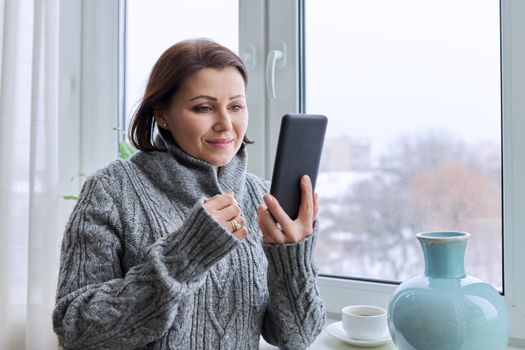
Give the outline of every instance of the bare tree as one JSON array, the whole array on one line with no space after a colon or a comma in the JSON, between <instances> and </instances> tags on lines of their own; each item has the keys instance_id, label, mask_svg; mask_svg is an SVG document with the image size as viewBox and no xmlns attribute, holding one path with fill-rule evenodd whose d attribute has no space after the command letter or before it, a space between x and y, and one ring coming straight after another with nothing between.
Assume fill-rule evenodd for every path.
<instances>
[{"instance_id":1,"label":"bare tree","mask_svg":"<svg viewBox=\"0 0 525 350\"><path fill-rule=\"evenodd\" d=\"M322 238L318 245L318 260L322 271L338 274L348 274L343 270L350 267L352 273L362 277L403 279L422 271L422 262L415 234L421 230L442 229L472 229L488 218L492 227L497 227L493 220L501 217L501 197L497 166L493 161L489 163L477 152L475 147L468 147L463 143L443 132L432 130L420 135L401 138L381 156L372 174L368 179L355 183L335 201L321 203ZM484 145L487 154L498 154L496 145L496 152ZM381 266L380 271L371 272L371 266ZM497 231L490 236L497 236Z\"/></svg>"}]
</instances>

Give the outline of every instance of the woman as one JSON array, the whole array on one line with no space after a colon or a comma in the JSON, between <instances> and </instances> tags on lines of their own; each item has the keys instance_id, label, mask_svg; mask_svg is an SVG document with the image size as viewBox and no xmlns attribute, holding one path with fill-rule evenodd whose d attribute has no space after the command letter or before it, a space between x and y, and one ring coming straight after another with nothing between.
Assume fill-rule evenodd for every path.
<instances>
[{"instance_id":1,"label":"woman","mask_svg":"<svg viewBox=\"0 0 525 350\"><path fill-rule=\"evenodd\" d=\"M261 334L270 343L286 349L306 349L324 326L325 310L318 293L312 256L315 240L314 223L317 212L317 200L307 176L301 180L302 198L299 218L292 221L268 192L268 183L246 171L246 133L248 118L245 96L246 70L240 58L223 46L208 40L183 41L167 49L154 66L142 101L132 121L131 140L140 151L126 161L118 160L96 173L87 180L66 229L63 241L60 273L53 323L61 345L68 349L257 349ZM153 137L156 129L160 137Z\"/></svg>"}]
</instances>

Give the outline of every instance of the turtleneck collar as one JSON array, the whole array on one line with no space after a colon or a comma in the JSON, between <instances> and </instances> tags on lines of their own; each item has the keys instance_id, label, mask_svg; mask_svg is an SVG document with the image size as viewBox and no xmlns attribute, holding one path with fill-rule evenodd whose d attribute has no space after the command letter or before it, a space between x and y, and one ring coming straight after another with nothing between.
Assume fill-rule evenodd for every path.
<instances>
[{"instance_id":1,"label":"turtleneck collar","mask_svg":"<svg viewBox=\"0 0 525 350\"><path fill-rule=\"evenodd\" d=\"M205 161L193 157L185 152L177 145L165 141L167 152L138 152L129 160L140 167L153 184L175 201L181 201L190 209L202 196L211 197L217 194L222 194L234 191L236 200L241 203L245 190L247 154L244 144L228 164L222 167L217 168Z\"/></svg>"}]
</instances>

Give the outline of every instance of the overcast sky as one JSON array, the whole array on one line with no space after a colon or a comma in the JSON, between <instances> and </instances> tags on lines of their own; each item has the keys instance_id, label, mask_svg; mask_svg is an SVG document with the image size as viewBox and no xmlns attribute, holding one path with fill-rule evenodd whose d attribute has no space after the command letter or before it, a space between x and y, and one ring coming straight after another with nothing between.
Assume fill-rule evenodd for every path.
<instances>
[{"instance_id":1,"label":"overcast sky","mask_svg":"<svg viewBox=\"0 0 525 350\"><path fill-rule=\"evenodd\" d=\"M184 39L199 37L211 38L238 53L238 16L238 0L128 0L127 32L126 93L126 102L127 110L126 114L129 118L130 110L136 103L142 95L150 71L155 62L165 49L177 42Z\"/></svg>"},{"instance_id":2,"label":"overcast sky","mask_svg":"<svg viewBox=\"0 0 525 350\"><path fill-rule=\"evenodd\" d=\"M318 1L310 0L307 4L306 58L307 62L307 110L338 117L330 119L329 135L346 134L371 137L375 141L393 139L402 134L413 134L429 128L443 129L470 142L485 140L499 141L500 133L499 0L442 0L438 1L404 0L337 1L333 0Z\"/></svg>"},{"instance_id":3,"label":"overcast sky","mask_svg":"<svg viewBox=\"0 0 525 350\"><path fill-rule=\"evenodd\" d=\"M328 138L344 135L369 138L377 149L382 149L392 140L402 135L419 133L429 129L441 129L468 142L491 141L500 142L499 0L442 0L438 1L408 0L373 0L361 1L339 0L306 0L306 76L307 112L325 114L329 117ZM179 40L191 37L208 37L238 51L238 0L184 0L128 0L127 65L127 114L140 97L151 67L160 54L168 47Z\"/></svg>"}]
</instances>

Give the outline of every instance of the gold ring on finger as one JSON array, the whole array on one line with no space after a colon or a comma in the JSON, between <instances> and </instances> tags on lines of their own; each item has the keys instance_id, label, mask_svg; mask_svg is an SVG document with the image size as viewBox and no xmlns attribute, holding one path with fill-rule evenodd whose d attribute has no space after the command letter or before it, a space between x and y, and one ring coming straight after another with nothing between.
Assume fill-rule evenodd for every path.
<instances>
[{"instance_id":1,"label":"gold ring on finger","mask_svg":"<svg viewBox=\"0 0 525 350\"><path fill-rule=\"evenodd\" d=\"M233 220L229 220L230 225L231 224L233 232L237 231L238 230L242 227L235 219L231 219Z\"/></svg>"}]
</instances>

